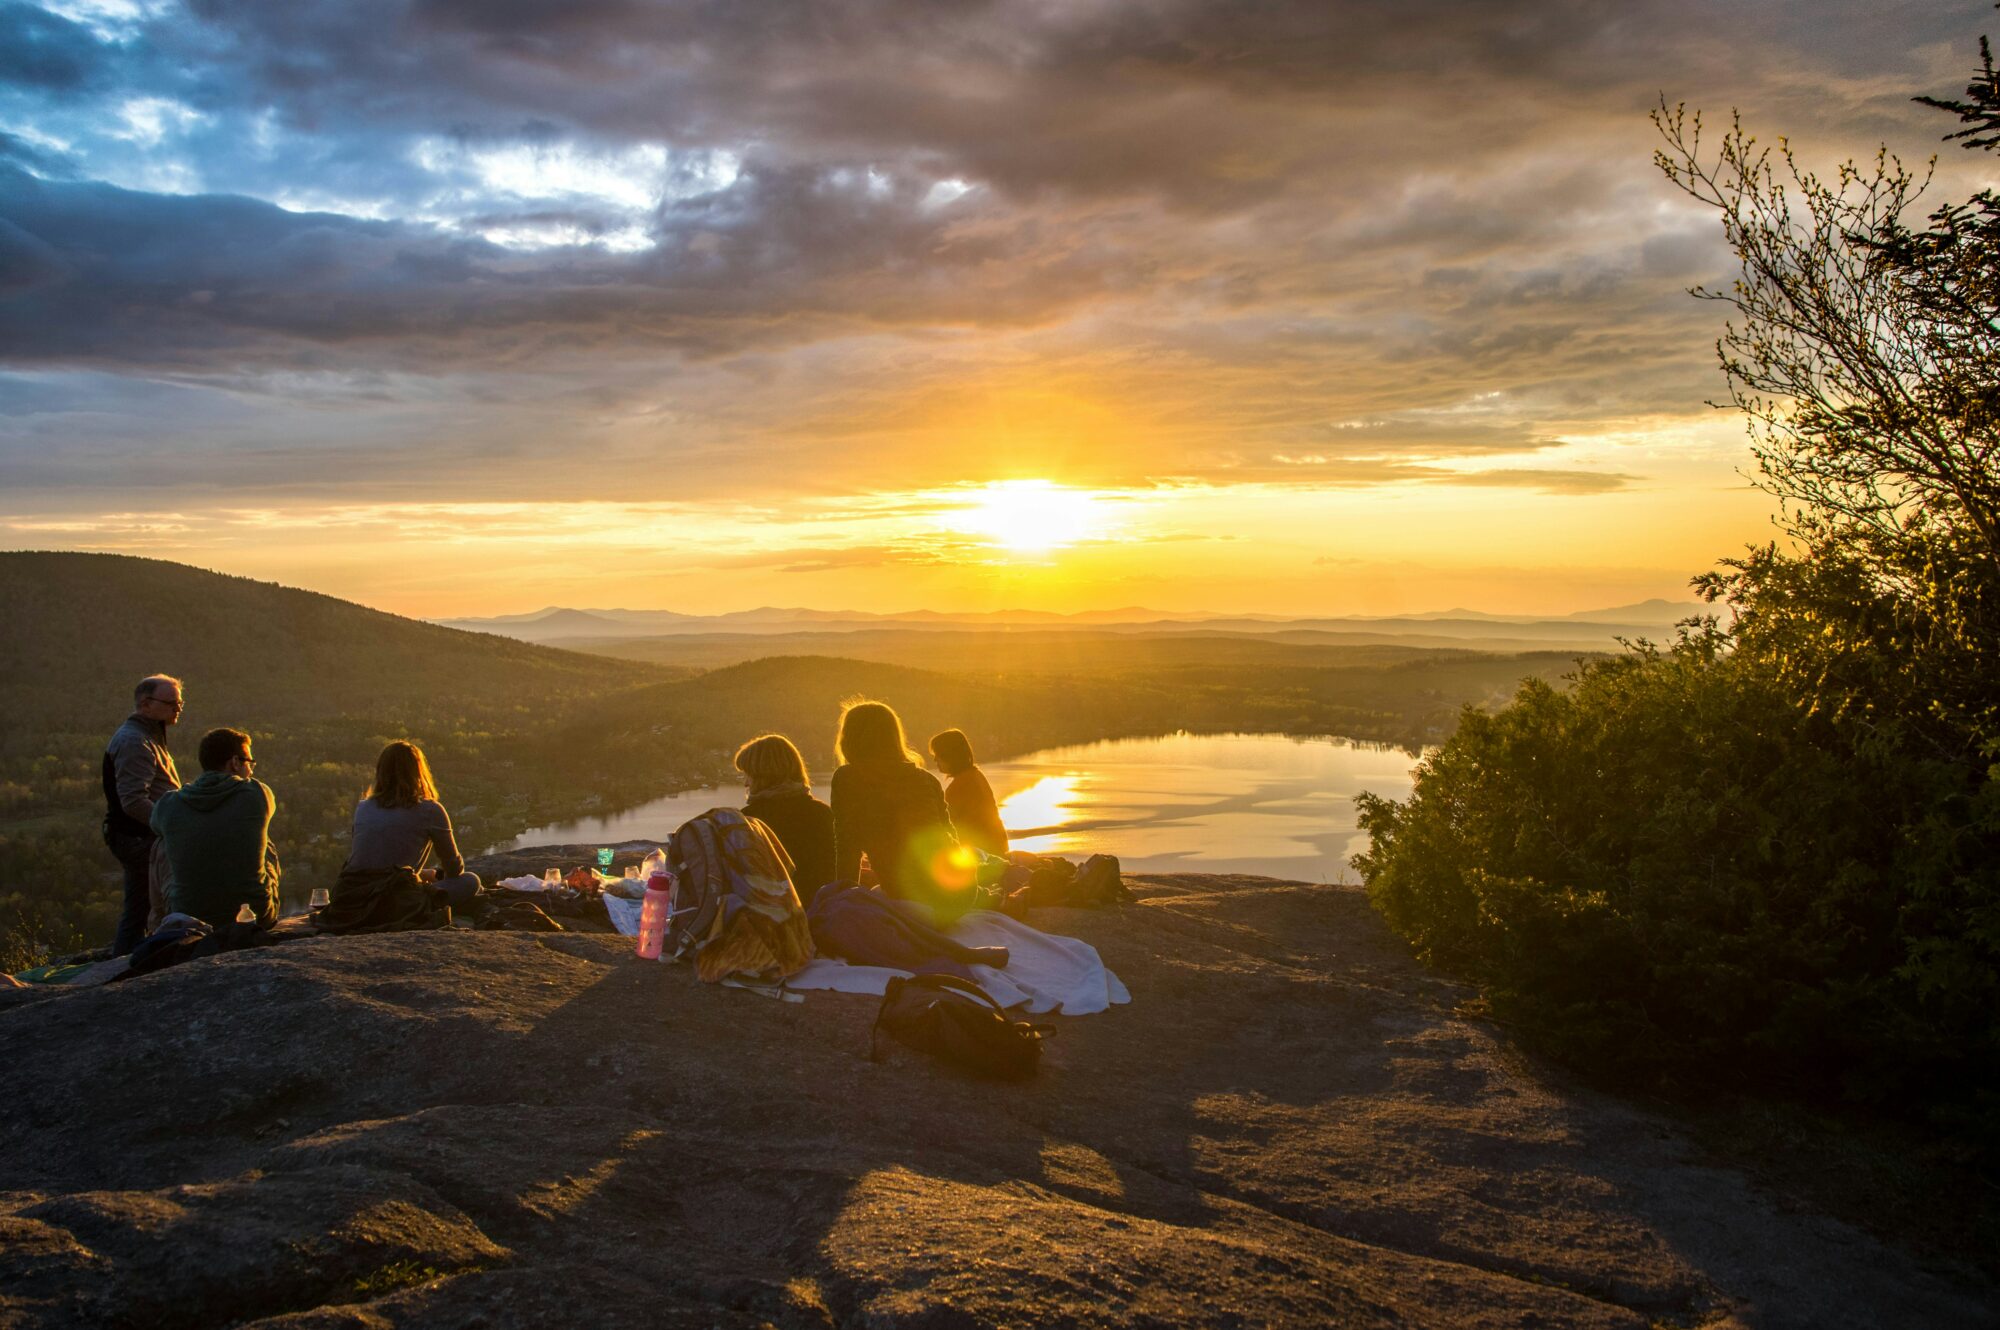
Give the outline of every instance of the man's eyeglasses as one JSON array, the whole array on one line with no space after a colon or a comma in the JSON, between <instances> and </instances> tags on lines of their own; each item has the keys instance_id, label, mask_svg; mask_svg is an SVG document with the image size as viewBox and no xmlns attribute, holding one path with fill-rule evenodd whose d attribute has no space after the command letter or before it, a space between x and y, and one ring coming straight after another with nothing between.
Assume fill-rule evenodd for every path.
<instances>
[{"instance_id":1,"label":"man's eyeglasses","mask_svg":"<svg viewBox=\"0 0 2000 1330\"><path fill-rule=\"evenodd\" d=\"M147 700L155 702L177 711L184 709L183 699L155 696L150 696Z\"/></svg>"}]
</instances>

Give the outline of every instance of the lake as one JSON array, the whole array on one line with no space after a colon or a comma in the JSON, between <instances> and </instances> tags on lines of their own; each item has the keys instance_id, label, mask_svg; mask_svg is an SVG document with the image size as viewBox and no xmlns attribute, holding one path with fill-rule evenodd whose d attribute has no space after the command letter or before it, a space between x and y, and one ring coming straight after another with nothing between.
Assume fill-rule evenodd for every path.
<instances>
[{"instance_id":1,"label":"lake","mask_svg":"<svg viewBox=\"0 0 2000 1330\"><path fill-rule=\"evenodd\" d=\"M1347 856L1365 847L1367 837L1357 829L1353 796L1364 790L1399 799L1410 793L1412 759L1399 749L1336 739L1300 739L1275 734L1179 734L1051 749L983 766L993 787L1015 848L1076 859L1101 851L1117 855L1126 871L1258 874L1314 881L1354 880ZM686 819L716 806L741 806L742 788L714 787L668 796L611 816L534 829L513 841L512 848L551 844L604 843L663 838Z\"/></svg>"}]
</instances>

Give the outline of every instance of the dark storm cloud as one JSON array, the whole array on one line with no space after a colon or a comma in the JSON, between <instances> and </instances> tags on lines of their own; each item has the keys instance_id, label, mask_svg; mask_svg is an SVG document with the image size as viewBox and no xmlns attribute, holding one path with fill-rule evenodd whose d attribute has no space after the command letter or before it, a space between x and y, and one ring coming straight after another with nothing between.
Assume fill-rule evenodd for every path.
<instances>
[{"instance_id":1,"label":"dark storm cloud","mask_svg":"<svg viewBox=\"0 0 2000 1330\"><path fill-rule=\"evenodd\" d=\"M0 307L0 356L15 363L223 367L244 363L429 362L440 370L497 363L552 346L602 345L626 351L671 348L703 356L889 326L1032 321L1087 298L1131 266L1127 256L1063 244L1035 253L1014 232L956 234L912 204L910 185L892 185L881 198L862 186L833 184L823 170L748 167L726 192L672 205L662 214L659 249L638 255L611 255L585 248L531 256L412 224L293 212L243 197L149 195L97 183L48 181L0 162L0 287L16 293ZM486 220L547 222L547 210Z\"/></svg>"},{"instance_id":2,"label":"dark storm cloud","mask_svg":"<svg viewBox=\"0 0 2000 1330\"><path fill-rule=\"evenodd\" d=\"M1509 111L1508 95L1614 102L1691 59L1741 77L1769 67L1783 53L1841 72L1880 69L1884 55L1936 41L1963 40L1977 8L1868 1L1744 7L1715 0L1670 6L1606 0L1497 0L1262 3L1186 0L1139 3L765 2L490 4L480 0L322 0L274 6L255 0L200 0L194 26L170 18L152 29L155 40L189 64L228 68L244 98L346 119L509 129L534 120L628 136L676 126L684 142L769 135L970 153L985 161L1060 162L1158 123L1191 122L1175 95L1209 93L1306 105L1378 102L1385 92L1432 109L1440 132ZM1226 142L1244 132L1222 122L1185 148ZM1152 145L1145 162L1168 163L1173 145ZM1084 186L1102 187L1099 175L1077 173Z\"/></svg>"},{"instance_id":3,"label":"dark storm cloud","mask_svg":"<svg viewBox=\"0 0 2000 1330\"><path fill-rule=\"evenodd\" d=\"M979 416L981 399L1046 387L1151 412L1129 438L1039 443L1050 468L1098 478L1320 476L1320 484L1459 477L1447 459L1549 453L1576 426L1653 412L1688 413L1712 390L1710 312L1680 292L1724 271L1711 221L1689 216L1650 171L1644 110L1660 92L1743 104L1843 152L1895 132L1921 150L1938 127L1906 99L1962 80L1985 9L1905 0L1743 5L1612 0L1263 0L647 3L631 0L198 0L126 17L0 4L0 365L73 373L75 447L107 454L174 420L81 411L105 373L175 378L228 403L212 411L298 433L288 412L367 401L366 428L506 452L523 417L645 432L688 466L794 475L831 438L943 480L933 430ZM1582 492L1628 479L1537 464L1453 481ZM234 430L179 459L198 484L242 476Z\"/></svg>"},{"instance_id":4,"label":"dark storm cloud","mask_svg":"<svg viewBox=\"0 0 2000 1330\"><path fill-rule=\"evenodd\" d=\"M26 3L0 3L0 83L37 89L60 96L107 82L111 74L100 43L84 26Z\"/></svg>"}]
</instances>

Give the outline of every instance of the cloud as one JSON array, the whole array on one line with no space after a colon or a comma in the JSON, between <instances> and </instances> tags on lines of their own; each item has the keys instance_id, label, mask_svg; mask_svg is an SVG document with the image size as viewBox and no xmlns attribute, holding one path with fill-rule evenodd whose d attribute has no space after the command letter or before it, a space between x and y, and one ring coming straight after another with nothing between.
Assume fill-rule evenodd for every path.
<instances>
[{"instance_id":1,"label":"cloud","mask_svg":"<svg viewBox=\"0 0 2000 1330\"><path fill-rule=\"evenodd\" d=\"M0 388L24 404L0 423L0 480L18 491L150 490L246 496L442 484L470 499L602 494L667 483L686 496L931 487L1033 474L1117 487L1167 482L1517 486L1581 496L1637 483L1629 469L1569 467L1566 442L1655 416L1690 415L1714 392L1713 313L1681 292L1727 271L1718 234L1653 175L1644 112L1661 90L1746 106L1829 151L1865 150L1877 134L1924 146L1940 127L1907 94L1950 89L1972 59L1969 17L1919 5L1550 0L1030 3L776 0L756 5L500 0L198 0L130 8L0 4Z\"/></svg>"},{"instance_id":2,"label":"cloud","mask_svg":"<svg viewBox=\"0 0 2000 1330\"><path fill-rule=\"evenodd\" d=\"M1291 487L1354 488L1395 484L1435 484L1489 488L1524 488L1550 494L1593 495L1625 489L1643 478L1622 473L1578 469L1505 467L1470 470L1390 457L1331 458L1320 456L1294 457L1278 456L1222 473L1236 483L1284 484Z\"/></svg>"},{"instance_id":3,"label":"cloud","mask_svg":"<svg viewBox=\"0 0 2000 1330\"><path fill-rule=\"evenodd\" d=\"M616 352L713 356L889 329L1042 322L1103 288L1133 260L1066 244L1036 248L1020 228L967 226L924 206L918 181L889 180L878 190L859 171L752 164L725 190L663 206L655 223L655 248L643 254L608 253L583 243L525 257L503 245L406 223L291 211L239 196L149 194L92 182L52 181L0 163L0 214L22 291L0 308L0 357L13 363L199 369L247 364L429 365L437 369L505 363L551 348L603 347ZM527 228L592 235L608 224L600 213L531 211L474 216L481 230Z\"/></svg>"},{"instance_id":4,"label":"cloud","mask_svg":"<svg viewBox=\"0 0 2000 1330\"><path fill-rule=\"evenodd\" d=\"M1487 471L1460 472L1449 483L1479 487L1528 488L1549 494L1584 495L1606 493L1626 488L1641 481L1641 477L1619 473L1573 470L1518 468L1506 468Z\"/></svg>"},{"instance_id":5,"label":"cloud","mask_svg":"<svg viewBox=\"0 0 2000 1330\"><path fill-rule=\"evenodd\" d=\"M100 45L84 26L29 3L0 3L0 83L41 90L56 96L71 96L106 82L110 71L99 59Z\"/></svg>"},{"instance_id":6,"label":"cloud","mask_svg":"<svg viewBox=\"0 0 2000 1330\"><path fill-rule=\"evenodd\" d=\"M897 566L912 567L945 565L964 562L990 550L989 546L941 531L931 531L922 536L881 544L866 544L786 547L719 556L698 560L698 567L737 571L768 570L784 574L817 573Z\"/></svg>"}]
</instances>

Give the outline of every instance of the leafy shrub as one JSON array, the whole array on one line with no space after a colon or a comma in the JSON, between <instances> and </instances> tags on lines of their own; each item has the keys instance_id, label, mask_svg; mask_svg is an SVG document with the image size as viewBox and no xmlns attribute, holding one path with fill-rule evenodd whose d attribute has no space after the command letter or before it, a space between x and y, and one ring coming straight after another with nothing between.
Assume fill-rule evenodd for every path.
<instances>
[{"instance_id":1,"label":"leafy shrub","mask_svg":"<svg viewBox=\"0 0 2000 1330\"><path fill-rule=\"evenodd\" d=\"M1664 650L1649 647L1584 667L1567 694L1531 680L1511 705L1492 715L1467 709L1454 736L1424 761L1407 803L1362 796L1362 824L1374 841L1355 861L1380 912L1427 960L1481 980L1496 1013L1560 1056L1607 1074L1656 1082L1727 1079L1956 1112L1993 1095L1999 1046L2000 792L1992 770L1882 740L1800 702L1794 679L1709 626Z\"/></svg>"}]
</instances>

